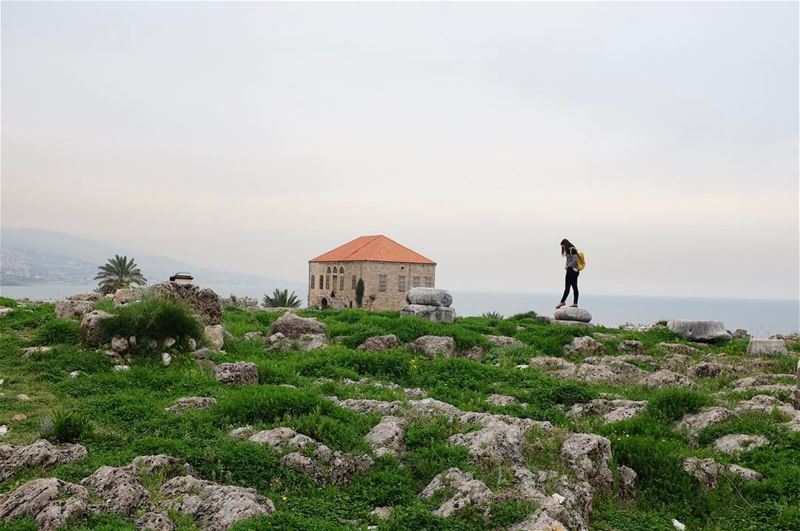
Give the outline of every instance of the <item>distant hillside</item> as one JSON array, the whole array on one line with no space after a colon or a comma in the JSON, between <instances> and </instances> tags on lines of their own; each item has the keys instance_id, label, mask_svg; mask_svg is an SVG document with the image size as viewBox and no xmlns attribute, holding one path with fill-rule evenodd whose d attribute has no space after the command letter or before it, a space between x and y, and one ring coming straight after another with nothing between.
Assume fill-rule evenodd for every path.
<instances>
[{"instance_id":1,"label":"distant hillside","mask_svg":"<svg viewBox=\"0 0 800 531\"><path fill-rule=\"evenodd\" d=\"M119 247L58 232L35 229L1 229L0 234L0 285L28 285L48 283L82 284L91 283L99 265L116 254L134 257L146 278L151 282L165 280L175 272L184 271L191 272L199 283L247 284L270 285L294 287L297 283L200 267L168 257L138 252L125 247Z\"/></svg>"}]
</instances>

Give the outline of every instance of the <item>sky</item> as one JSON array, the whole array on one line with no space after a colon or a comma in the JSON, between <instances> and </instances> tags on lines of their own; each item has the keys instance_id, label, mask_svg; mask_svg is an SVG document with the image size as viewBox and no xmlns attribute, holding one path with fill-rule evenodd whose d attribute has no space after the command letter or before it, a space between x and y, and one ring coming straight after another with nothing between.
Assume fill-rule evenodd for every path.
<instances>
[{"instance_id":1,"label":"sky","mask_svg":"<svg viewBox=\"0 0 800 531\"><path fill-rule=\"evenodd\" d=\"M2 1L0 219L3 227L52 229L218 269L304 282L309 259L360 235L382 233L437 261L437 286L460 290L560 293L564 272L558 243L567 237L586 253L587 266L580 279L582 293L711 297L797 299L799 287L798 3L190 3L19 3Z\"/></svg>"}]
</instances>

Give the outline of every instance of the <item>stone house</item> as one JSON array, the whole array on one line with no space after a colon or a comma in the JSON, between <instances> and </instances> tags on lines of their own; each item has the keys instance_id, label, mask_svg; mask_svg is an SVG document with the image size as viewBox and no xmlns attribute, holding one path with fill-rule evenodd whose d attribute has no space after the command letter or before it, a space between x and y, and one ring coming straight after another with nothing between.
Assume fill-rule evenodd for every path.
<instances>
[{"instance_id":1,"label":"stone house","mask_svg":"<svg viewBox=\"0 0 800 531\"><path fill-rule=\"evenodd\" d=\"M309 261L309 281L308 307L327 307L342 308L357 307L356 290L358 280L362 279L365 286L362 307L375 310L399 310L406 305L406 292L413 287L435 287L435 262L383 235L372 235L359 237Z\"/></svg>"}]
</instances>

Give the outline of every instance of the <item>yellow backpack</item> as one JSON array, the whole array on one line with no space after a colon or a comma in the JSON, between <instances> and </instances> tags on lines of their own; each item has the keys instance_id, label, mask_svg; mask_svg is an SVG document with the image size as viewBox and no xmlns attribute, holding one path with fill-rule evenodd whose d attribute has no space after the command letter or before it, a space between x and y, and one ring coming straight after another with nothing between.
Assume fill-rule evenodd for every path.
<instances>
[{"instance_id":1,"label":"yellow backpack","mask_svg":"<svg viewBox=\"0 0 800 531\"><path fill-rule=\"evenodd\" d=\"M586 265L584 252L579 250L577 254L578 258L577 263L577 267L579 271L583 271Z\"/></svg>"}]
</instances>

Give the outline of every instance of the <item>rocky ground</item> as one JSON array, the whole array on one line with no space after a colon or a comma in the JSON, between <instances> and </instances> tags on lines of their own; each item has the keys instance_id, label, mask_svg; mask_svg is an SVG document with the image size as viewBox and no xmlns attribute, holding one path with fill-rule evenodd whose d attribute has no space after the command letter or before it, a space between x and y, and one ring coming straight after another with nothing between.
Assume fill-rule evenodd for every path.
<instances>
[{"instance_id":1,"label":"rocky ground","mask_svg":"<svg viewBox=\"0 0 800 531\"><path fill-rule=\"evenodd\" d=\"M123 291L108 300L88 295L53 305L0 300L0 388L0 528L15 530L52 529L510 529L514 530L663 529L800 529L800 397L797 368L800 347L795 338L753 343L741 330L717 343L694 342L662 325L621 329L558 325L526 314L507 319L459 318L452 324L431 323L415 317L351 310L286 314L238 307L221 308L213 293L165 287L161 296L181 298L197 313L203 333L197 337L103 336L99 322L138 302L137 294Z\"/></svg>"}]
</instances>

